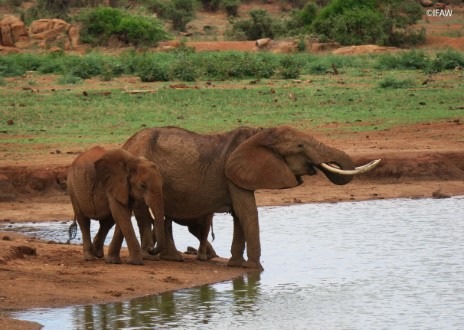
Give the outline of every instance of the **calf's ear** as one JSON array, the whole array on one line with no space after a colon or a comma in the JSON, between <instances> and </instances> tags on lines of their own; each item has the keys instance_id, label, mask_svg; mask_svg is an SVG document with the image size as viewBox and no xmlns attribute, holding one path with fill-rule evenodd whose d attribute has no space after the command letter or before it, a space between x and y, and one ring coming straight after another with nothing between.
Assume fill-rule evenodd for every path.
<instances>
[{"instance_id":1,"label":"calf's ear","mask_svg":"<svg viewBox=\"0 0 464 330\"><path fill-rule=\"evenodd\" d=\"M108 196L115 199L120 203L124 205L129 205L129 173L126 159L123 154L119 153L116 151L109 151L93 164L96 171L97 179L101 181Z\"/></svg>"},{"instance_id":2,"label":"calf's ear","mask_svg":"<svg viewBox=\"0 0 464 330\"><path fill-rule=\"evenodd\" d=\"M248 139L237 148L229 157L226 163L225 169L225 173L228 179L238 186L247 190L268 189L280 189L293 187L298 185L298 181L281 156L275 153L266 141L270 141L266 135L270 134L268 129Z\"/></svg>"}]
</instances>

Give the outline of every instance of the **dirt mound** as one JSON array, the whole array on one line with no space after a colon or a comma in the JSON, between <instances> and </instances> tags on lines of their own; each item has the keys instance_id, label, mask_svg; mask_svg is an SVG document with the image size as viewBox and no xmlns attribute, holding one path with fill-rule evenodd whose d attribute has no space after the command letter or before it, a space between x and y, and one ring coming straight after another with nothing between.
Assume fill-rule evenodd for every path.
<instances>
[{"instance_id":1,"label":"dirt mound","mask_svg":"<svg viewBox=\"0 0 464 330\"><path fill-rule=\"evenodd\" d=\"M461 180L464 176L464 152L433 152L429 153L408 153L367 155L355 160L356 163L366 163L372 160L374 156L383 160L374 171L366 173L363 177L363 180L373 180L390 182L402 178L406 178L409 180ZM66 180L68 166L29 167L21 166L0 167L0 202L14 201L18 198L26 196L45 195L63 195L67 189Z\"/></svg>"},{"instance_id":2,"label":"dirt mound","mask_svg":"<svg viewBox=\"0 0 464 330\"><path fill-rule=\"evenodd\" d=\"M24 194L31 195L50 193L59 193L61 194L66 191L67 166L51 167L42 167L10 166L0 168L0 202L13 201L19 196Z\"/></svg>"},{"instance_id":3,"label":"dirt mound","mask_svg":"<svg viewBox=\"0 0 464 330\"><path fill-rule=\"evenodd\" d=\"M33 256L37 255L36 247L15 242L9 235L3 235L1 240L6 242L4 248L0 250L0 264L5 264L12 260L19 259L24 259L26 255L29 256Z\"/></svg>"},{"instance_id":4,"label":"dirt mound","mask_svg":"<svg viewBox=\"0 0 464 330\"><path fill-rule=\"evenodd\" d=\"M399 48L393 47L389 47L374 45L361 45L359 46L349 46L340 48L333 51L333 54L338 55L354 55L367 54L376 53L395 52L400 50Z\"/></svg>"},{"instance_id":5,"label":"dirt mound","mask_svg":"<svg viewBox=\"0 0 464 330\"><path fill-rule=\"evenodd\" d=\"M381 156L382 161L374 171L366 173L364 178L371 180L393 180L402 178L406 178L410 180L437 180L441 181L448 180L459 180L464 178L464 153L425 153L397 154ZM370 159L368 158L356 160L360 163L367 163Z\"/></svg>"}]
</instances>

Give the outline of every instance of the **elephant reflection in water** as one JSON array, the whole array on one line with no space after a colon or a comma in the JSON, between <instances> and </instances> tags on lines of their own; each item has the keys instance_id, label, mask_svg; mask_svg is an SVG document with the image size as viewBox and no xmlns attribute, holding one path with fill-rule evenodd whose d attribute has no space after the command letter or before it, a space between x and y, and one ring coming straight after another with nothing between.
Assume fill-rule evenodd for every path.
<instances>
[{"instance_id":1,"label":"elephant reflection in water","mask_svg":"<svg viewBox=\"0 0 464 330\"><path fill-rule=\"evenodd\" d=\"M287 126L263 128L242 127L220 134L203 135L175 127L147 128L136 133L126 141L122 148L134 154L155 161L158 165L164 181L163 189L164 209L166 218L190 226L200 240L200 251L206 247L206 260L213 248L204 242L207 238L207 233L198 229L200 225L210 222L214 213L230 212L233 216L234 230L229 266L246 267L262 270L260 259L261 254L258 215L254 191L260 189L279 189L295 187L303 183L303 175L315 175L320 170L333 184L342 185L349 183L355 175L372 170L380 160L358 167L344 151L323 144L311 136ZM166 249L173 259L179 258L171 235L166 235ZM248 261L243 258L246 247ZM203 251L199 258L205 259Z\"/></svg>"}]
</instances>

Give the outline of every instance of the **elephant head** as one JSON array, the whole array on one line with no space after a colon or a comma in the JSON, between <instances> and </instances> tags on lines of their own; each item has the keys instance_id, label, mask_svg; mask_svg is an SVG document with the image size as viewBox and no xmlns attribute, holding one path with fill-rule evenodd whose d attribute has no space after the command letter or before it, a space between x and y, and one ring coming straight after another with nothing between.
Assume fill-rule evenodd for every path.
<instances>
[{"instance_id":1,"label":"elephant head","mask_svg":"<svg viewBox=\"0 0 464 330\"><path fill-rule=\"evenodd\" d=\"M116 149L107 152L99 159L94 164L97 178L100 180L106 193L113 215L117 221L117 214L114 214L119 212L116 208L125 212L130 212L141 209L149 212L155 219L155 231L160 246L164 246L164 207L162 187L163 183L162 177L158 166L152 162L143 157L137 157L130 153L122 149ZM147 245L152 246L151 224L145 224L145 228L141 228L142 250L147 250Z\"/></svg>"},{"instance_id":2,"label":"elephant head","mask_svg":"<svg viewBox=\"0 0 464 330\"><path fill-rule=\"evenodd\" d=\"M243 143L232 153L227 161L225 171L227 177L236 185L247 190L266 189L277 189L294 187L302 183L301 175L316 175L318 170L322 171L332 183L339 185L344 185L351 181L354 175L368 171L374 168L380 160L375 161L360 167L355 167L350 157L343 151L327 146L308 135L289 127L284 126L266 129L248 139Z\"/></svg>"}]
</instances>

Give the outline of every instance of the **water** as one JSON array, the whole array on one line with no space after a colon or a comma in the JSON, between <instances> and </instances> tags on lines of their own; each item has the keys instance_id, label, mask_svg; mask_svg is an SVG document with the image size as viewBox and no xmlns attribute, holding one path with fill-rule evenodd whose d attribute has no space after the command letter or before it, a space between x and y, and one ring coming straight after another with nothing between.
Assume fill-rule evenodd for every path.
<instances>
[{"instance_id":1,"label":"water","mask_svg":"<svg viewBox=\"0 0 464 330\"><path fill-rule=\"evenodd\" d=\"M40 322L47 329L295 329L464 329L464 197L438 200L432 199L411 200L407 199L259 208L264 272L241 277L231 281L118 303L51 309L36 309L12 313L13 317ZM226 215L217 215L214 224L216 240L213 244L219 255L228 257L232 235L232 219ZM197 242L184 227L174 227L175 241L180 250L188 245L197 246ZM62 241L66 241L67 233L65 229Z\"/></svg>"}]
</instances>

